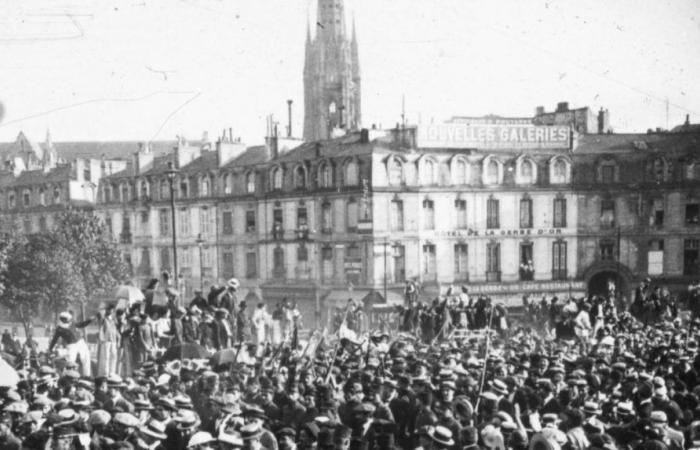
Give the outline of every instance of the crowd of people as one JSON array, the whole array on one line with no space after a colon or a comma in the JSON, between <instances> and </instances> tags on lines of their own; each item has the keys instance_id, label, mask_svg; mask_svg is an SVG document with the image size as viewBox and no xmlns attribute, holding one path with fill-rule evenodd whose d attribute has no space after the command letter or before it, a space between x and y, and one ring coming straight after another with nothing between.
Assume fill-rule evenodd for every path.
<instances>
[{"instance_id":1,"label":"crowd of people","mask_svg":"<svg viewBox=\"0 0 700 450\"><path fill-rule=\"evenodd\" d=\"M351 302L337 327L354 329L356 339L327 334L305 342L299 338L300 316L292 304L280 303L270 315L262 305L249 314L236 296L239 286L234 279L222 288L213 288L206 297L199 292L187 305L167 292L165 306L158 299L159 283L151 283L144 292L145 301L116 310L105 304L97 316L77 322L69 312L61 313L47 352L28 359L17 370L17 382L1 383L0 449L385 449L573 449L700 449L700 321L695 314L684 320L672 296L663 301L649 281L642 282L628 306L609 295L526 303L528 313L522 321L509 318L504 307L484 298L470 299L466 285L424 305L416 288L407 287L406 304L396 312L400 330L379 333L363 324L363 309ZM92 355L79 328L97 326L97 353ZM172 348L202 348L202 357L169 355ZM475 332L457 337L447 331L457 328ZM17 343L9 336L2 340L6 351ZM479 328L494 329L486 333L473 331ZM61 346L60 359L54 350Z\"/></svg>"}]
</instances>

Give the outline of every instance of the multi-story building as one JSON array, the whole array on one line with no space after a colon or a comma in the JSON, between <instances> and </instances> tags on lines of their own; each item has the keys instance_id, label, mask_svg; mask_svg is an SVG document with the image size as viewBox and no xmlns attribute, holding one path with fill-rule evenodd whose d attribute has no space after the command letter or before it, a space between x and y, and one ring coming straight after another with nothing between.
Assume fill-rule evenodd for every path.
<instances>
[{"instance_id":1,"label":"multi-story building","mask_svg":"<svg viewBox=\"0 0 700 450\"><path fill-rule=\"evenodd\" d=\"M86 149L92 147L92 152L98 155L99 145L92 146L88 143L53 143L48 135L45 143L35 143L20 132L15 142L0 144L0 156L3 166L0 175L0 228L13 233L19 230L26 233L47 231L54 222L56 214L68 208L94 208L98 181L105 174L123 169L124 161L91 157Z\"/></svg>"},{"instance_id":2,"label":"multi-story building","mask_svg":"<svg viewBox=\"0 0 700 450\"><path fill-rule=\"evenodd\" d=\"M606 291L609 283L615 283L628 299L638 281L648 276L673 291L686 291L689 283L697 283L700 273L699 257L700 245L700 132L680 128L678 132L661 132L642 134L608 134L579 136L573 153L574 169L574 185L579 203L578 225L580 277L593 292Z\"/></svg>"}]
</instances>

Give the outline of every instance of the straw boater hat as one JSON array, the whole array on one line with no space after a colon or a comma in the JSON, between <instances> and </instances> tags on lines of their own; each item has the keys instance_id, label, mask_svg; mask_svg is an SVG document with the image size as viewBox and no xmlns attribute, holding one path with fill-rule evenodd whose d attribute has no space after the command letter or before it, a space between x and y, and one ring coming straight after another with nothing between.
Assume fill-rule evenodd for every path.
<instances>
[{"instance_id":1,"label":"straw boater hat","mask_svg":"<svg viewBox=\"0 0 700 450\"><path fill-rule=\"evenodd\" d=\"M452 433L449 429L443 426L435 426L427 431L427 435L435 442L446 447L450 447L454 445Z\"/></svg>"},{"instance_id":2,"label":"straw boater hat","mask_svg":"<svg viewBox=\"0 0 700 450\"><path fill-rule=\"evenodd\" d=\"M151 418L147 424L140 429L141 433L145 434L151 437L156 439L163 440L167 438L166 432L166 427L164 423Z\"/></svg>"},{"instance_id":3,"label":"straw boater hat","mask_svg":"<svg viewBox=\"0 0 700 450\"><path fill-rule=\"evenodd\" d=\"M240 287L240 283L238 279L234 278L232 278L228 280L227 284L227 288L234 290L236 290Z\"/></svg>"}]
</instances>

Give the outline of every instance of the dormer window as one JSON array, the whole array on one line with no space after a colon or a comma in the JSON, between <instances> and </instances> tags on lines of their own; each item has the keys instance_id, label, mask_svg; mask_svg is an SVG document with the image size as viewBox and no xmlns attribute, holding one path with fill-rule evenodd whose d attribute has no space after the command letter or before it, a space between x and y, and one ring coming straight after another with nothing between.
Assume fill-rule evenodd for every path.
<instances>
[{"instance_id":1,"label":"dormer window","mask_svg":"<svg viewBox=\"0 0 700 450\"><path fill-rule=\"evenodd\" d=\"M39 204L43 206L47 205L46 204L46 199L45 190L44 188L40 188L39 191Z\"/></svg>"},{"instance_id":2,"label":"dormer window","mask_svg":"<svg viewBox=\"0 0 700 450\"><path fill-rule=\"evenodd\" d=\"M468 172L468 166L466 161L460 158L455 161L453 175L454 176L453 180L453 184L458 185L466 185L469 179Z\"/></svg>"},{"instance_id":3,"label":"dormer window","mask_svg":"<svg viewBox=\"0 0 700 450\"><path fill-rule=\"evenodd\" d=\"M210 185L210 181L208 177L206 176L204 177L203 177L200 183L200 197L206 197L210 195L211 193Z\"/></svg>"},{"instance_id":4,"label":"dormer window","mask_svg":"<svg viewBox=\"0 0 700 450\"><path fill-rule=\"evenodd\" d=\"M345 186L357 186L359 183L358 164L354 161L350 161L346 164L345 171Z\"/></svg>"},{"instance_id":5,"label":"dormer window","mask_svg":"<svg viewBox=\"0 0 700 450\"><path fill-rule=\"evenodd\" d=\"M271 174L272 186L271 186L273 190L281 190L282 188L283 180L283 176L282 169L279 167L275 167L274 169L273 167Z\"/></svg>"},{"instance_id":6,"label":"dormer window","mask_svg":"<svg viewBox=\"0 0 700 450\"><path fill-rule=\"evenodd\" d=\"M333 182L332 177L332 171L330 165L324 161L319 168L319 183L320 187L325 188L332 187Z\"/></svg>"},{"instance_id":7,"label":"dormer window","mask_svg":"<svg viewBox=\"0 0 700 450\"><path fill-rule=\"evenodd\" d=\"M501 183L502 179L502 167L500 163L496 158L492 157L488 157L485 162L484 168L483 179L484 184L489 185L496 185Z\"/></svg>"},{"instance_id":8,"label":"dormer window","mask_svg":"<svg viewBox=\"0 0 700 450\"><path fill-rule=\"evenodd\" d=\"M550 162L550 184L564 184L569 182L569 165L568 161L564 158L559 157Z\"/></svg>"},{"instance_id":9,"label":"dormer window","mask_svg":"<svg viewBox=\"0 0 700 450\"><path fill-rule=\"evenodd\" d=\"M302 166L298 166L295 171L294 174L294 180L295 188L298 189L302 189L306 188L306 169Z\"/></svg>"},{"instance_id":10,"label":"dormer window","mask_svg":"<svg viewBox=\"0 0 700 450\"><path fill-rule=\"evenodd\" d=\"M15 194L14 192L10 192L8 195L8 207L11 208L11 209L16 207L16 201Z\"/></svg>"},{"instance_id":11,"label":"dormer window","mask_svg":"<svg viewBox=\"0 0 700 450\"><path fill-rule=\"evenodd\" d=\"M246 174L246 193L251 194L255 193L256 189L256 176L255 172L251 171Z\"/></svg>"},{"instance_id":12,"label":"dormer window","mask_svg":"<svg viewBox=\"0 0 700 450\"><path fill-rule=\"evenodd\" d=\"M388 171L389 185L394 186L400 186L403 181L403 168L401 162L395 158L391 158L388 163Z\"/></svg>"},{"instance_id":13,"label":"dormer window","mask_svg":"<svg viewBox=\"0 0 700 450\"><path fill-rule=\"evenodd\" d=\"M26 207L30 206L30 191L26 189L23 192L23 206Z\"/></svg>"},{"instance_id":14,"label":"dormer window","mask_svg":"<svg viewBox=\"0 0 700 450\"><path fill-rule=\"evenodd\" d=\"M179 194L180 198L187 198L189 194L189 183L187 179L184 179L180 181L179 188Z\"/></svg>"},{"instance_id":15,"label":"dormer window","mask_svg":"<svg viewBox=\"0 0 700 450\"><path fill-rule=\"evenodd\" d=\"M53 200L54 204L60 204L61 202L61 192L60 187L55 187L53 193ZM111 186L110 189L111 191Z\"/></svg>"}]
</instances>

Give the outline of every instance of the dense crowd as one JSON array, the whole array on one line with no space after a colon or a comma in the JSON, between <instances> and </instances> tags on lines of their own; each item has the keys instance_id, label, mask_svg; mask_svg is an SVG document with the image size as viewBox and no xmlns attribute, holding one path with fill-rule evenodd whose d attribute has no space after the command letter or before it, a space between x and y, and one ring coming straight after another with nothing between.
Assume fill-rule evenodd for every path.
<instances>
[{"instance_id":1,"label":"dense crowd","mask_svg":"<svg viewBox=\"0 0 700 450\"><path fill-rule=\"evenodd\" d=\"M663 298L647 280L638 287L629 306L610 295L533 302L525 298L526 316L520 322L508 317L506 309L484 297L470 298L467 286L424 305L416 288L407 287L405 305L396 312L400 329L387 333L370 330L363 309L351 301L337 323L338 333L314 333L305 341L300 338L300 312L290 302L281 302L270 315L262 304L250 312L237 298L237 280L184 303L156 280L144 290L145 300L118 309L106 304L95 317L77 322L68 311L60 315L47 352L37 355L34 347L17 370L17 381L1 386L0 449L481 449L700 449L700 319L682 319L674 298ZM97 327L96 356L92 353L79 329L88 326ZM18 341L8 334L2 341L6 353L20 353ZM699 293L693 292L688 307L694 312ZM467 335L452 335L454 329L471 330Z\"/></svg>"}]
</instances>

